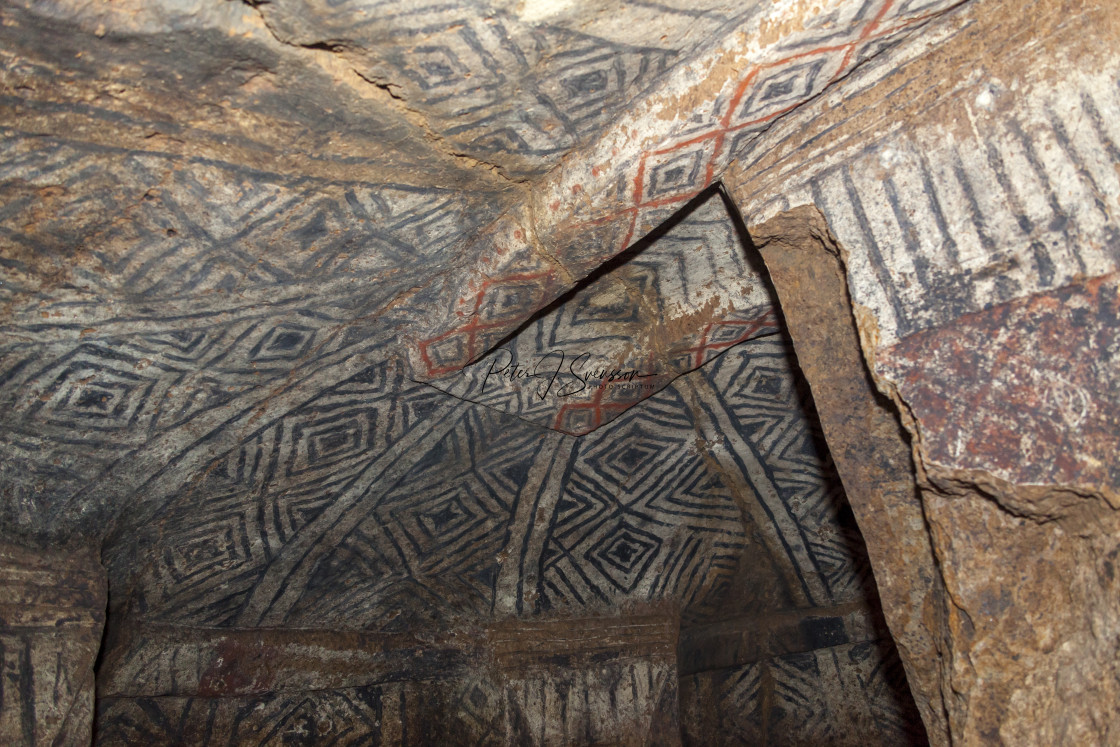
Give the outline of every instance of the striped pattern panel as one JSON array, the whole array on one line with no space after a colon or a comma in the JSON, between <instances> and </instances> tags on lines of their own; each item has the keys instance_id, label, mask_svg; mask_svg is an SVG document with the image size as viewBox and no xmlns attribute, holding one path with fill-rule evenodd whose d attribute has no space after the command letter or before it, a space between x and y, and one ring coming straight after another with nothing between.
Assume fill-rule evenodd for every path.
<instances>
[{"instance_id":1,"label":"striped pattern panel","mask_svg":"<svg viewBox=\"0 0 1120 747\"><path fill-rule=\"evenodd\" d=\"M680 692L683 741L685 745L727 744L790 747L797 745L834 745L841 747L922 745L928 743L919 715L912 702L898 655L890 641L843 645L769 659L733 668L682 677Z\"/></svg>"},{"instance_id":2,"label":"striped pattern panel","mask_svg":"<svg viewBox=\"0 0 1120 747\"><path fill-rule=\"evenodd\" d=\"M824 213L832 231L847 251L853 301L874 311L882 346L979 310L1120 269L1120 113L1120 92L1115 61L1098 70L1069 70L1058 84L1041 80L1015 85L993 79L945 84L949 92L932 92L919 65L931 42L944 43L965 32L947 24L884 53L856 74L844 93L844 119L835 123L822 116L825 107L841 103L835 95L794 112L741 156L739 173L748 176L736 196L750 224L758 224L793 205L812 203ZM908 98L938 114L915 127L893 105Z\"/></svg>"},{"instance_id":3,"label":"striped pattern panel","mask_svg":"<svg viewBox=\"0 0 1120 747\"><path fill-rule=\"evenodd\" d=\"M155 697L151 698L106 698L99 701L96 744L105 747L120 745L242 745L403 745L470 744L474 745L639 744L658 743L676 733L676 675L671 663L655 660L612 662L590 669L556 669L545 675L477 675L460 679L396 682L339 690L331 689L236 698Z\"/></svg>"}]
</instances>

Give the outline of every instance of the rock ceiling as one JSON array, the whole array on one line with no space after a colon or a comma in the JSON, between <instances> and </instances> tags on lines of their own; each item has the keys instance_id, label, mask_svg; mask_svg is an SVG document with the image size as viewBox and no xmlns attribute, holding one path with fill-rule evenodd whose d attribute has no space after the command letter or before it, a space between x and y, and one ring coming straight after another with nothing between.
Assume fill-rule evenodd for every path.
<instances>
[{"instance_id":1,"label":"rock ceiling","mask_svg":"<svg viewBox=\"0 0 1120 747\"><path fill-rule=\"evenodd\" d=\"M13 3L4 11L4 188L5 450L20 457L7 466L5 508L13 525L44 533L151 517L216 459L312 396L389 357L407 358L412 379L439 379L479 357L569 288L698 195L775 118L838 79L873 51L948 3L910 2L834 2L812 12L783 4L528 3L427 5L420 3ZM686 370L720 348L704 335L744 339L766 325L757 287L726 287L727 248L715 250L707 268L686 268L673 288L614 284L664 318L663 330L624 330L636 344L611 351L599 366L644 371L658 355L663 374ZM579 433L605 421L602 408L582 401L568 430ZM587 313L540 323L579 328ZM715 279L724 285L696 294L688 288ZM596 311L607 324L627 310ZM558 404L540 423L566 418Z\"/></svg>"},{"instance_id":2,"label":"rock ceiling","mask_svg":"<svg viewBox=\"0 0 1120 747\"><path fill-rule=\"evenodd\" d=\"M718 179L777 120L952 3L942 1L790 3L509 2L429 4L418 2L10 2L2 21L2 355L4 524L17 535L49 541L78 536L102 541L116 606L157 625L405 630L502 615L672 600L695 622L756 610L853 604L866 594L868 570L795 374L768 284Z\"/></svg>"},{"instance_id":3,"label":"rock ceiling","mask_svg":"<svg viewBox=\"0 0 1120 747\"><path fill-rule=\"evenodd\" d=\"M811 9L796 3L647 2L9 2L0 25L0 444L4 524L10 533L44 543L88 537L101 545L113 595L113 649L101 692L103 739L152 740L128 731L137 727L131 697L183 695L215 634L164 640L160 629L446 630L463 621L584 613L669 601L688 626L793 607L824 612L829 629L803 629L808 641L858 645L884 635L865 606L871 578L757 256L744 250L745 232L718 182L732 161L778 118L950 3L834 1ZM725 650L696 642L693 672ZM211 674L199 676L194 694L222 694Z\"/></svg>"},{"instance_id":4,"label":"rock ceiling","mask_svg":"<svg viewBox=\"0 0 1120 747\"><path fill-rule=\"evenodd\" d=\"M235 2L227 0L98 3L9 1L0 22L0 416L0 510L6 533L43 544L85 539L101 546L118 626L143 628L112 649L103 722L124 734L136 721L133 696L225 695L208 667L227 643L211 631L274 628L410 634L530 615L587 614L668 602L679 612L688 676L719 653L703 636L730 617L812 608L832 623L798 633L820 644L863 646L876 638L868 562L823 444L766 275L722 180L757 166L785 174L859 244L893 214L903 235L925 214L892 191L877 215L838 208L856 176L805 175L779 161L790 131L823 122L807 144L821 163L850 146L828 134L828 112L848 86L870 86L892 70L885 51L911 60L952 34L921 36L927 22L955 6L946 0L723 2ZM898 283L858 253L854 293L879 319L876 344L890 345L988 302L947 282L939 295L926 265L915 261L916 283ZM1012 267L984 292L999 300L1059 283L1067 270L1040 261L1034 274ZM942 173L913 153L876 150L879 166L925 173L924 194L948 194ZM788 197L737 183L752 224L791 205ZM874 719L901 734L911 716L873 699ZM782 680L801 699L812 686L789 669ZM1105 261L1087 249L1077 260L1091 274ZM747 669L718 685L733 700ZM655 666L648 672L653 692L673 679ZM1084 231L1103 230L1094 213L1081 212ZM891 669L869 664L868 689ZM211 630L191 641L167 630ZM957 170L965 199L975 181ZM945 197L946 212L968 212Z\"/></svg>"},{"instance_id":5,"label":"rock ceiling","mask_svg":"<svg viewBox=\"0 0 1120 747\"><path fill-rule=\"evenodd\" d=\"M0 583L51 570L50 547L108 573L111 607L99 689L103 743L201 742L213 725L227 742L266 741L309 716L299 688L322 690L316 710L362 729L416 729L433 697L487 735L558 726L510 693L543 688L566 704L614 697L625 679L650 716L675 697L694 736L712 725L757 744L769 728L824 744L841 715L897 744L915 724L877 618L867 552L931 736L1030 732L1032 708L999 709L1056 672L1114 666L1111 518L1094 510L1116 500L1115 447L1120 94L1108 39L1117 18L1107 7L1046 0L766 0L495 0L489 3L364 0L5 0L0 22L0 529L41 554L1 549ZM537 639L570 640L572 616L587 616L588 640L626 640L640 663L611 663L608 685L526 675ZM82 625L90 658L101 635L103 580L70 570L32 594L65 625ZM995 602L1020 612L1076 576L1089 603L1053 623L1077 646L1034 643L1031 615L988 614ZM831 330L851 338L847 355L802 361L837 397L818 403L838 461L832 464L790 344ZM859 340L846 303L828 326L793 257L833 259L842 254ZM850 386L868 365L876 387L902 404L913 453L891 418L859 433ZM1088 724L1111 691L1074 676L1056 710ZM834 470L849 488L899 494L871 523L852 499L869 544L864 551ZM510 686L471 670L482 647L519 673ZM327 645L279 670L258 652ZM1049 562L1012 582L1000 575L1041 548ZM53 723L71 718L60 673L49 701ZM871 693L859 707L815 685L834 674L838 692ZM779 310L773 285L784 272L785 289L803 308ZM387 680L335 667L339 650ZM1082 520L1065 540L1046 523L1075 514ZM956 542L963 525L986 530L984 542ZM604 615L620 613L637 626L623 636ZM828 365L841 359L857 374L843 381ZM421 683L452 672L430 695ZM873 436L879 461L861 458ZM1080 570L1105 557L1092 580Z\"/></svg>"}]
</instances>

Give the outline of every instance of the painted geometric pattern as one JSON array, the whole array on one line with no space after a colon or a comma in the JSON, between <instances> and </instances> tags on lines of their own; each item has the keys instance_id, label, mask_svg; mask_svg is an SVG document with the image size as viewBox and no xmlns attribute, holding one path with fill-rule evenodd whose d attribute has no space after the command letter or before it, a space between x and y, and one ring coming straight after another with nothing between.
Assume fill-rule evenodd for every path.
<instances>
[{"instance_id":1,"label":"painted geometric pattern","mask_svg":"<svg viewBox=\"0 0 1120 747\"><path fill-rule=\"evenodd\" d=\"M474 78L453 80L459 87L472 86L468 96L455 98L455 91L446 92L444 98L455 105L449 116L446 134L469 151L491 158L514 154L526 165L512 169L513 173L534 173L555 162L557 157L586 141L630 102L634 95L653 85L677 57L672 50L621 44L572 31L544 28L537 30L533 45L550 51L532 70L522 69L525 85L515 99L493 101L493 95L515 70L508 67L491 73L494 77L484 101L472 101L480 83Z\"/></svg>"},{"instance_id":2,"label":"painted geometric pattern","mask_svg":"<svg viewBox=\"0 0 1120 747\"><path fill-rule=\"evenodd\" d=\"M332 43L363 75L390 82L412 109L423 112L433 127L460 152L501 165L512 176L544 173L561 156L597 133L633 100L654 85L672 65L679 64L723 35L741 17L755 13L753 6L730 13L682 11L694 33L681 35L661 17L653 21L640 3L618 3L612 13L633 13L638 22L603 30L613 38L591 35L561 15L553 21L526 21L500 8L473 3L431 4L350 2L325 8L262 6L261 11L286 36L303 44ZM673 13L671 6L659 5L661 13Z\"/></svg>"},{"instance_id":3,"label":"painted geometric pattern","mask_svg":"<svg viewBox=\"0 0 1120 747\"><path fill-rule=\"evenodd\" d=\"M699 453L689 408L675 391L667 388L595 433L582 438L568 468L540 561L540 608L549 609L617 604L619 599L641 601L676 599L694 616L717 611L719 599L736 567L744 545L742 516L733 496Z\"/></svg>"},{"instance_id":4,"label":"painted geometric pattern","mask_svg":"<svg viewBox=\"0 0 1120 747\"><path fill-rule=\"evenodd\" d=\"M221 413L243 406L256 387L284 379L308 357L323 353L331 332L378 308L425 277L431 253L446 251L449 237L465 234L495 215L503 202L483 193L468 206L449 191L288 177L210 160L92 146L61 137L31 137L7 128L3 134L4 238L20 250L5 257L3 294L21 306L14 315L22 339L59 345L48 352L21 346L5 391L25 392L23 375L37 377L28 387L46 400L25 399L13 413L53 432L45 449L58 464L48 468L40 464L14 476L10 506L26 506L30 522L42 496L68 495L167 426L208 438ZM704 185L709 162L685 146L628 159L643 177L635 188L644 217L681 203L691 192L681 186L697 178ZM752 117L816 87L827 71L801 66L791 57L784 66L768 63L776 76L767 86L740 97L737 113ZM545 61L594 99L606 61L591 41L572 36L573 60L557 54ZM503 308L503 323L517 324L543 297L507 292L497 277L494 306ZM656 54L632 54L615 73L640 88L663 64ZM23 304L57 268L64 270L67 282L49 289L52 297ZM601 407L573 409L572 430L603 419ZM862 6L858 14L830 19L835 28L858 28L875 14ZM33 449L21 422L5 439L23 453ZM117 112L69 106L69 113L109 120ZM871 23L890 21L901 5L886 4ZM471 24L460 29L440 28L467 46ZM145 456L175 458L174 449L153 445ZM77 257L59 256L59 248L81 246ZM933 6L905 3L906 12L925 12ZM228 299L235 296L245 304L231 312ZM135 333L153 319L161 319L157 328ZM687 126L689 138L700 137L694 123ZM501 66L480 55L488 70ZM210 365L224 351L224 367ZM30 220L45 201L44 217ZM68 448L63 438L85 441ZM603 227L587 225L581 236ZM431 75L445 75L435 62ZM199 338L202 329L221 331Z\"/></svg>"},{"instance_id":5,"label":"painted geometric pattern","mask_svg":"<svg viewBox=\"0 0 1120 747\"><path fill-rule=\"evenodd\" d=\"M395 489L389 491L373 506L361 506L367 516L325 557L288 619L289 624L392 630L425 627L459 617L478 619L491 616L501 553L510 539L510 523L525 476L540 447L543 431L484 408L467 408L455 427L416 460Z\"/></svg>"},{"instance_id":6,"label":"painted geometric pattern","mask_svg":"<svg viewBox=\"0 0 1120 747\"><path fill-rule=\"evenodd\" d=\"M593 165L590 174L574 173L553 184L550 225L534 229L539 234L548 233L552 253L562 265L584 268L581 258L590 232L612 236L609 247L596 242L603 260L616 255L661 223L665 208L679 208L716 182L730 163L741 156L775 121L845 76L867 48L879 44L952 5L950 0L922 3L879 0L875 2L848 2L821 17L768 53L773 59L743 65L737 77L723 82L725 94L706 98L701 109L686 119L673 112L666 119L673 123L657 143L636 153L618 153L609 130L604 135L602 156L593 148L589 160L610 157L610 166ZM514 285L535 254L518 231L510 231L513 247L495 241L493 257L501 259L501 273L489 266L460 281L451 292L457 301L429 336L417 342L418 356L430 377L468 364L483 351L472 345L448 343L473 333L476 311L487 304L486 296L501 293L507 276ZM499 340L562 293L570 284L548 275L556 290L526 300L520 311L494 323ZM441 353L433 359L428 350L437 340L442 343Z\"/></svg>"},{"instance_id":7,"label":"painted geometric pattern","mask_svg":"<svg viewBox=\"0 0 1120 747\"><path fill-rule=\"evenodd\" d=\"M225 625L233 623L261 580L263 571L284 547L316 521L320 514L377 467L377 458L438 414L446 399L429 388L406 384L398 367L390 362L371 367L321 394L257 433L211 466L204 479L173 499L159 520L159 537L151 566L141 582L145 603L153 619L202 625Z\"/></svg>"},{"instance_id":8,"label":"painted geometric pattern","mask_svg":"<svg viewBox=\"0 0 1120 747\"><path fill-rule=\"evenodd\" d=\"M353 326L353 319L379 310L400 291L419 284L429 267L426 261L489 216L484 207L470 208L464 193L394 184L350 183L268 173L214 160L114 150L62 138L30 136L6 128L0 135L0 191L6 196L0 212L0 239L6 248L0 267L0 303L8 304L0 356L0 437L9 449L29 458L4 467L4 510L14 523L45 532L70 506L64 500L91 486L110 465L161 436L191 445L223 418L214 416L257 404L276 382L288 382L294 371L349 346L354 354L369 351L367 336L394 334L389 316L373 331Z\"/></svg>"},{"instance_id":9,"label":"painted geometric pattern","mask_svg":"<svg viewBox=\"0 0 1120 747\"><path fill-rule=\"evenodd\" d=\"M394 362L375 366L330 389L266 427L210 467L204 480L186 489L159 518L157 536L137 544L133 562L122 548L113 550L114 568L145 567L138 589L148 618L179 624L325 626L392 631L497 615L499 577L511 570L528 575L530 605L539 611L593 609L631 601L676 600L689 620L718 616L727 594L737 594L738 568L747 542L739 494L752 492L751 483L735 487L705 459L692 405L675 387L663 390L594 433L578 439L562 436L569 456L555 460L544 429L486 407L454 400L433 388L407 382ZM772 336L736 346L694 376L710 377L740 434L764 457L765 478L774 484L792 524L777 529L806 548L804 557L772 558L827 594L816 603L838 603L862 597L871 581L856 529L800 397L788 347ZM519 560L520 549L532 546L540 554Z\"/></svg>"},{"instance_id":10,"label":"painted geometric pattern","mask_svg":"<svg viewBox=\"0 0 1120 747\"><path fill-rule=\"evenodd\" d=\"M0 718L6 743L24 745L89 743L89 706L95 694L93 667L99 652L106 618L106 590L94 546L20 548L6 542L0 546L0 671L3 675L0 697Z\"/></svg>"},{"instance_id":11,"label":"painted geometric pattern","mask_svg":"<svg viewBox=\"0 0 1120 747\"><path fill-rule=\"evenodd\" d=\"M827 598L816 601L835 604L865 598L873 583L862 540L823 440L808 389L797 368L791 345L778 335L745 343L729 351L702 372L712 383L738 432L761 457L763 470L793 522L792 532L796 532L807 551L809 566L799 566L798 573L815 575L822 581Z\"/></svg>"},{"instance_id":12,"label":"painted geometric pattern","mask_svg":"<svg viewBox=\"0 0 1120 747\"><path fill-rule=\"evenodd\" d=\"M174 745L185 744L208 745L276 745L303 744L366 745L387 735L393 714L386 713L401 685L387 685L341 690L269 695L246 699L216 698L211 699L170 697L134 699L120 698L101 699L98 703L98 726L95 745Z\"/></svg>"},{"instance_id":13,"label":"painted geometric pattern","mask_svg":"<svg viewBox=\"0 0 1120 747\"><path fill-rule=\"evenodd\" d=\"M646 230L658 224L646 216L669 205L682 205L717 180L729 163L742 155L748 144L754 142L773 120L797 107L848 72L858 51L870 43L888 38L951 4L951 0L940 0L919 4L880 0L873 2L844 2L831 12L814 18L809 27L786 40L782 47L772 53L775 59L744 67L728 98L718 97L705 105L711 108L678 125L662 144L641 154L633 178L632 204L616 216L628 218L631 229L620 250L641 230ZM611 221L607 216L597 216L595 222Z\"/></svg>"},{"instance_id":14,"label":"painted geometric pattern","mask_svg":"<svg viewBox=\"0 0 1120 747\"><path fill-rule=\"evenodd\" d=\"M719 733L725 744L808 745L918 745L927 743L921 721L909 693L901 663L891 640L850 644L783 656L722 670L685 676L681 683L683 743L703 744L703 734Z\"/></svg>"},{"instance_id":15,"label":"painted geometric pattern","mask_svg":"<svg viewBox=\"0 0 1120 747\"><path fill-rule=\"evenodd\" d=\"M708 743L704 736L718 732L724 744L745 745L770 745L766 738L766 727L764 678L769 679L766 662L754 662L729 669L681 676L680 683L682 745L703 745Z\"/></svg>"},{"instance_id":16,"label":"painted geometric pattern","mask_svg":"<svg viewBox=\"0 0 1120 747\"><path fill-rule=\"evenodd\" d=\"M125 455L147 452L162 465L171 455L202 446L227 419L261 404L302 376L305 365L322 371L317 355L329 360L369 354L383 345L392 330L354 330L362 334L340 333L335 309L325 302L315 315L254 310L218 324L205 312L152 324L144 322L136 334L88 335L78 343L62 341L45 344L12 343L0 352L0 403L5 404L0 438L28 458L11 467L11 480L5 482L5 511L20 505L19 522L38 532L79 520L74 510L83 502L83 511L119 510L127 484L140 485L152 475L134 466L142 460ZM110 467L119 475L115 484L99 484ZM162 496L142 495L140 502L158 503ZM351 370L337 368L335 376L347 376Z\"/></svg>"},{"instance_id":17,"label":"painted geometric pattern","mask_svg":"<svg viewBox=\"0 0 1120 747\"><path fill-rule=\"evenodd\" d=\"M670 663L637 659L603 664L587 670L552 667L546 674L481 672L429 681L388 682L353 688L273 693L254 697L204 698L192 697L108 698L99 700L95 745L106 747L130 745L358 745L381 744L422 745L450 744L497 745L619 744L648 729L656 718L675 728L675 719L662 711L675 702L676 680Z\"/></svg>"},{"instance_id":18,"label":"painted geometric pattern","mask_svg":"<svg viewBox=\"0 0 1120 747\"><path fill-rule=\"evenodd\" d=\"M754 225L795 204L814 203L824 214L834 235L848 249L854 301L875 311L883 347L917 332L1037 292L1063 287L1079 278L1106 274L1120 267L1120 214L1115 207L1120 196L1120 177L1110 165L1120 159L1120 98L1115 71L1100 70L1069 77L1060 87L1040 86L1029 97L1030 106L1008 110L1003 104L1012 94L999 81L980 86L945 116L963 116L972 125L948 135L941 127L913 128L881 124L874 139L862 127L829 132L828 152L846 152L844 159L831 158L816 144L755 171L736 197ZM890 56L849 79L845 95L850 98L877 85L895 85L883 77L928 52L928 39L919 37L901 44ZM811 105L744 150L740 161L746 169L805 134L820 109Z\"/></svg>"},{"instance_id":19,"label":"painted geometric pattern","mask_svg":"<svg viewBox=\"0 0 1120 747\"><path fill-rule=\"evenodd\" d=\"M714 192L691 212L673 218L673 226L604 274L599 273L575 295L522 328L514 338L465 369L430 383L450 394L505 411L541 425L579 436L610 421L635 403L659 391L675 377L697 367L739 342L775 332L777 322L766 279L750 264L720 195Z\"/></svg>"},{"instance_id":20,"label":"painted geometric pattern","mask_svg":"<svg viewBox=\"0 0 1120 747\"><path fill-rule=\"evenodd\" d=\"M875 732L900 734L899 743L921 744L925 742L925 731L913 701L903 664L892 641L883 640L855 644L850 647L837 649L835 662L839 671L852 672L855 686L861 691L868 694L867 702L868 709L862 720L862 724L874 724Z\"/></svg>"},{"instance_id":21,"label":"painted geometric pattern","mask_svg":"<svg viewBox=\"0 0 1120 747\"><path fill-rule=\"evenodd\" d=\"M222 294L237 292L239 300L277 301L307 297L312 282L317 293L362 298L352 281L354 273L378 274L409 267L439 253L449 242L486 218L485 207L468 208L463 193L393 184L348 183L266 173L229 163L133 151L106 153L104 148L58 138L34 138L6 129L0 135L0 184L8 197L0 213L0 236L14 248L0 268L5 280L0 298L7 300L38 289L52 269L66 273L68 283L51 291L52 298L86 302L125 298L140 302L162 301L173 305L147 316L167 316L188 297L203 304L217 293L225 308L231 304ZM46 219L40 217L45 203L54 210ZM128 221L113 220L124 211Z\"/></svg>"}]
</instances>

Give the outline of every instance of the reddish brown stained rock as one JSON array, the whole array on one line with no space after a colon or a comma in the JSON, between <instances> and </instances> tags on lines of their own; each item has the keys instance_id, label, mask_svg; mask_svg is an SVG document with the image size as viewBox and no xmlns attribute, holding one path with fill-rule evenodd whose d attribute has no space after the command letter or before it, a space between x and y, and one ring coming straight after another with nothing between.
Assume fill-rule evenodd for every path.
<instances>
[{"instance_id":1,"label":"reddish brown stained rock","mask_svg":"<svg viewBox=\"0 0 1120 747\"><path fill-rule=\"evenodd\" d=\"M836 247L819 212L807 206L782 214L752 232L771 276L802 369L813 392L825 437L865 540L885 614L906 668L910 685L932 744L949 744L945 710L942 642L944 594L923 516L909 451L897 417L877 392L865 365L852 315L844 273ZM734 182L731 190L736 196L743 190Z\"/></svg>"},{"instance_id":2,"label":"reddish brown stained rock","mask_svg":"<svg viewBox=\"0 0 1120 747\"><path fill-rule=\"evenodd\" d=\"M1120 431L1120 385L1115 374L1120 354L1120 275L1113 274L959 318L950 325L916 334L879 353L879 372L897 383L899 395L907 402L922 439L921 452L927 465L960 470L982 470L1016 484L1052 484L1101 493L1115 506L1120 505L1120 469L1114 460Z\"/></svg>"}]
</instances>

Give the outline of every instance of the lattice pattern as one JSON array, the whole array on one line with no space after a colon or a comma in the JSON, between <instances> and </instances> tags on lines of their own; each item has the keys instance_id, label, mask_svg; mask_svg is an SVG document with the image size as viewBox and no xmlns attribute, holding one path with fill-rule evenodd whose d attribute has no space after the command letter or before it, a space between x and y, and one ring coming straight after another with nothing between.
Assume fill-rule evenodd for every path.
<instances>
[{"instance_id":1,"label":"lattice pattern","mask_svg":"<svg viewBox=\"0 0 1120 747\"><path fill-rule=\"evenodd\" d=\"M791 346L778 336L750 342L731 350L705 371L741 435L762 458L765 473L775 487L791 521L789 531L801 537L808 552L806 565L799 565L799 574L818 576L823 583L826 597L818 603L837 603L863 598L873 586L869 565L855 521L843 497L842 488L827 453L806 386L797 369Z\"/></svg>"},{"instance_id":2,"label":"lattice pattern","mask_svg":"<svg viewBox=\"0 0 1120 747\"><path fill-rule=\"evenodd\" d=\"M611 604L620 599L649 600L678 599L687 607L703 608L719 602L711 598L735 570L743 545L741 517L733 496L699 453L689 407L671 388L651 398L602 429L582 439L568 469L541 559L542 604L547 608Z\"/></svg>"}]
</instances>

